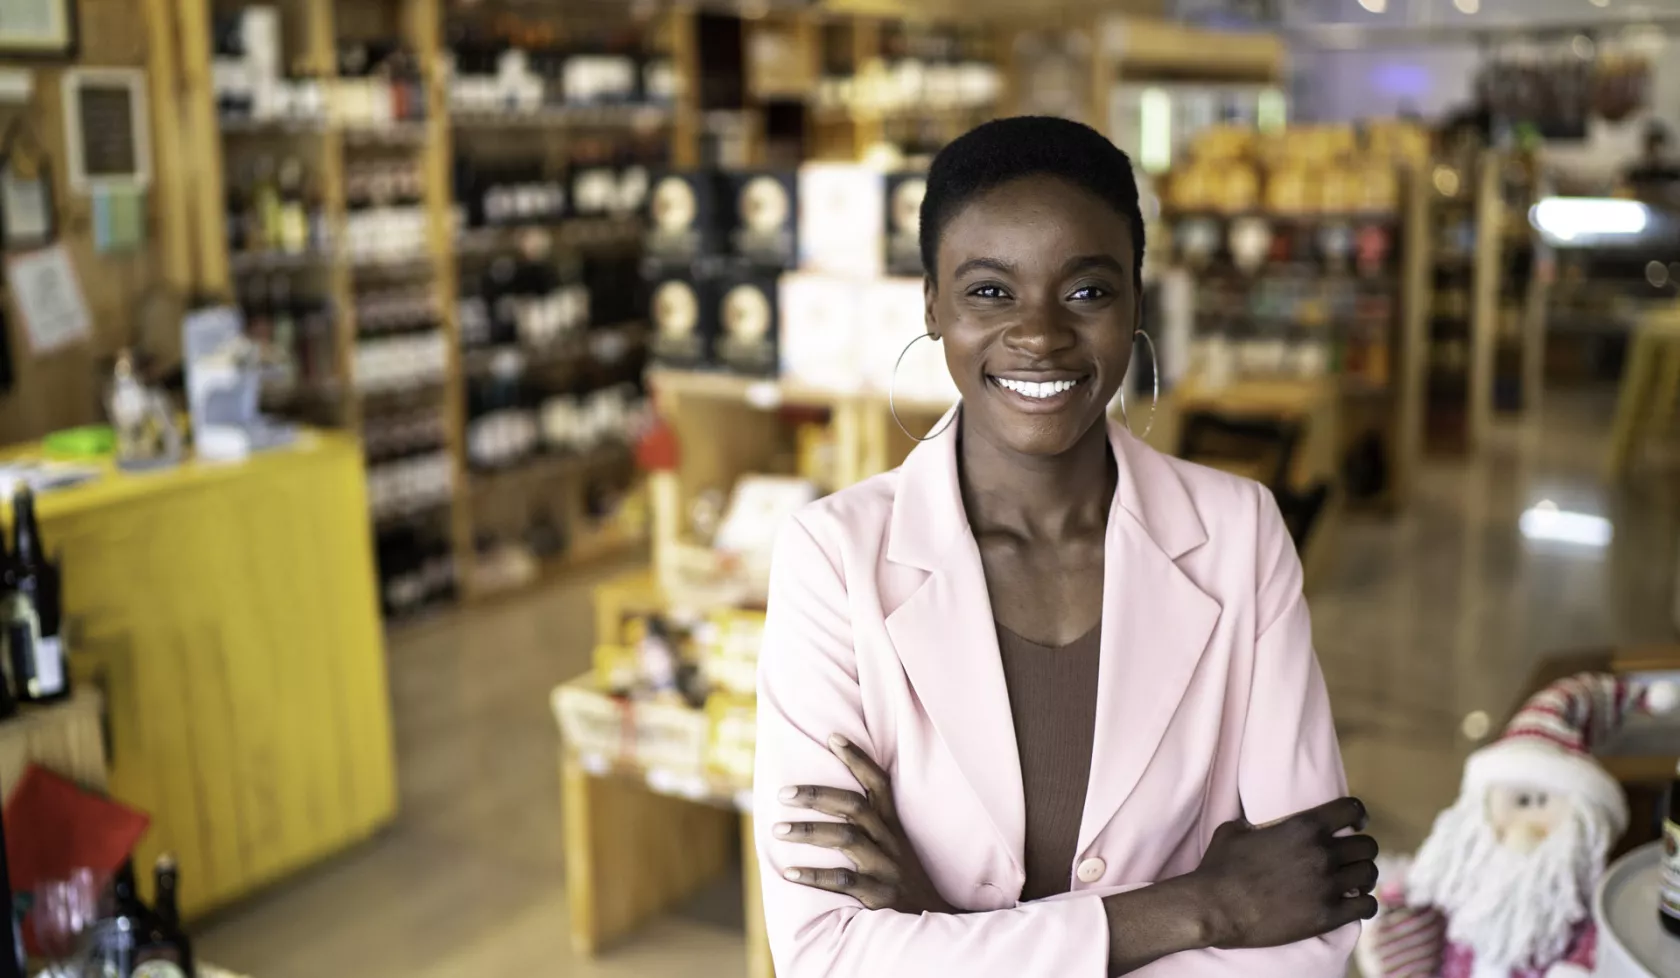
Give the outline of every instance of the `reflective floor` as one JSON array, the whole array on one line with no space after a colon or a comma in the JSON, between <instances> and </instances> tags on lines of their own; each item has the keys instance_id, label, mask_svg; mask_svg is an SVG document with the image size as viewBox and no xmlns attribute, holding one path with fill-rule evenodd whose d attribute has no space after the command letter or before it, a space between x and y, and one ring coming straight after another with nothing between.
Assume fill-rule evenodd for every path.
<instances>
[{"instance_id":1,"label":"reflective floor","mask_svg":"<svg viewBox=\"0 0 1680 978\"><path fill-rule=\"evenodd\" d=\"M1373 830L1391 852L1414 846L1455 792L1461 761L1473 745L1459 733L1463 716L1478 709L1502 718L1536 659L1551 652L1674 640L1671 603L1679 526L1675 466L1647 465L1623 490L1605 491L1598 474L1612 406L1610 396L1553 394L1539 424L1501 430L1492 446L1472 462L1431 462L1406 513L1393 520L1350 520L1339 533L1334 563L1311 598L1318 649L1330 687L1351 786L1369 805ZM546 705L549 688L586 668L591 641L586 581L400 630L390 641L390 658L403 813L397 824L373 842L204 925L200 956L259 978L430 978L507 975L739 977L745 969L736 895L725 889L647 930L639 940L595 962L576 959L568 946L562 876L555 725ZM1520 513L1544 500L1563 510L1608 517L1615 531L1608 546L1530 540L1519 530Z\"/></svg>"}]
</instances>

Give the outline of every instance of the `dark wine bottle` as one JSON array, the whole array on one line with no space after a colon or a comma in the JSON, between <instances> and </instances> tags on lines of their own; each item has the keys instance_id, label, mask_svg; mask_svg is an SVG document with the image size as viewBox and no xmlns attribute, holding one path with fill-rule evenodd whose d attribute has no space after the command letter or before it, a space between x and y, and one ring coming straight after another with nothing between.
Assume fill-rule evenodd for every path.
<instances>
[{"instance_id":1,"label":"dark wine bottle","mask_svg":"<svg viewBox=\"0 0 1680 978\"><path fill-rule=\"evenodd\" d=\"M119 978L188 978L193 973L190 949L178 925L171 925L162 914L145 905L138 894L132 860L125 860L112 880L112 910L97 947L94 973ZM174 861L165 857L169 861L159 860L159 899L174 899Z\"/></svg>"},{"instance_id":2,"label":"dark wine bottle","mask_svg":"<svg viewBox=\"0 0 1680 978\"><path fill-rule=\"evenodd\" d=\"M61 594L59 570L47 559L36 520L32 493L24 487L13 496L13 570L15 581L5 617L5 639L19 702L42 703L65 699L70 689L62 632Z\"/></svg>"},{"instance_id":3,"label":"dark wine bottle","mask_svg":"<svg viewBox=\"0 0 1680 978\"><path fill-rule=\"evenodd\" d=\"M137 975L143 975L143 971L150 962L170 963L178 966L180 972L189 978L195 974L194 959L190 940L182 927L179 912L178 886L179 880L178 867L174 856L167 853L159 856L154 866L154 912L157 928L149 944L144 941L137 957ZM152 974L144 978L164 978L166 972L160 967L155 967Z\"/></svg>"}]
</instances>

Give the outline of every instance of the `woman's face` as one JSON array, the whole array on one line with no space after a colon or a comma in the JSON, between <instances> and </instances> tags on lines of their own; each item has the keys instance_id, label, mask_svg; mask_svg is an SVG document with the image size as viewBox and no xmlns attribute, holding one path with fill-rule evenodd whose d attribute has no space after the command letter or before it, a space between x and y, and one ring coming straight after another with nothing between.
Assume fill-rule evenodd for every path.
<instances>
[{"instance_id":1,"label":"woman's face","mask_svg":"<svg viewBox=\"0 0 1680 978\"><path fill-rule=\"evenodd\" d=\"M1102 199L1058 177L1034 176L1008 182L970 200L945 224L937 252L937 284L930 280L925 287L927 327L944 342L947 365L963 398L964 435L979 436L1002 448L1033 455L1056 455L1071 449L1103 416L1128 367L1140 301L1134 286L1135 249L1127 221Z\"/></svg>"}]
</instances>

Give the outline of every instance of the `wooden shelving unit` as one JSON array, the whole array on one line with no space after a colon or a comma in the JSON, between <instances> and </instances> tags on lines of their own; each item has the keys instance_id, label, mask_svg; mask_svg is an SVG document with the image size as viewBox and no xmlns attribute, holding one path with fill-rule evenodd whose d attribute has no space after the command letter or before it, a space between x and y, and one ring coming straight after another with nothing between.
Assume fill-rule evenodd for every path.
<instances>
[{"instance_id":1,"label":"wooden shelving unit","mask_svg":"<svg viewBox=\"0 0 1680 978\"><path fill-rule=\"evenodd\" d=\"M622 133L662 135L672 160L694 159L697 128L691 103L547 107L525 112L452 112L444 31L452 17L482 14L476 5L458 5L445 0L269 0L280 12L288 75L314 77L327 92L336 83L340 44L347 40L398 39L413 53L424 90L421 117L376 125L347 124L330 111L303 118L220 118L211 78L214 17L249 5L235 0L184 0L147 6L159 34L176 38L184 167L191 174L189 208L197 284L204 294L236 299L241 281L284 276L296 290L321 296L331 311L331 378L264 397L267 408L360 434L374 414L396 410L438 414L445 421L442 447L453 461L455 488L447 504L394 515L388 522L438 521L446 529L466 597L480 597L471 573L481 530L474 503L487 483L506 484L501 473L479 473L468 466L466 418L468 382L496 351L464 349L459 310L463 270L515 252L529 225L457 229L454 170L458 152L519 141L564 163L577 139ZM346 168L360 160L412 161L421 175L424 234L412 254L360 259L339 251L229 251L227 211L229 168L260 152L301 159L328 228L342 229L349 209ZM356 296L369 286L423 282L432 297L448 363L439 381L392 394L359 393L352 374L362 330L356 320ZM641 223L634 218L568 218L543 224L557 255L640 247ZM557 567L543 567L539 581L566 567L639 546L637 537L617 527L579 527ZM603 457L629 468L623 451L574 460L536 458L522 469L552 478L530 492L577 494ZM697 68L690 33L693 11L673 8L648 25L649 45L671 52L689 79ZM520 7L519 15L546 18L560 37L573 22L595 27L603 15L624 18L627 11L586 4L556 4L548 8ZM527 352L534 367L548 368L589 353L577 345ZM568 503L565 510L577 517L584 507Z\"/></svg>"}]
</instances>

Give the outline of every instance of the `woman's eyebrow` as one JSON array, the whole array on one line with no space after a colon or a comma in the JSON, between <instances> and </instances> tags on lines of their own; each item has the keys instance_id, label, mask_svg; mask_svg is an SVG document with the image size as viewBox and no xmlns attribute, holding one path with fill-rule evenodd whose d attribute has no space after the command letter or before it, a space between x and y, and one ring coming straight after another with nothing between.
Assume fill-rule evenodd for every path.
<instances>
[{"instance_id":1,"label":"woman's eyebrow","mask_svg":"<svg viewBox=\"0 0 1680 978\"><path fill-rule=\"evenodd\" d=\"M1103 254L1076 257L1067 262L1064 268L1064 273L1069 274L1089 270L1109 270L1119 274L1125 274L1127 270L1122 263L1110 255Z\"/></svg>"},{"instance_id":2,"label":"woman's eyebrow","mask_svg":"<svg viewBox=\"0 0 1680 978\"><path fill-rule=\"evenodd\" d=\"M1003 259L987 257L977 257L966 260L960 264L953 273L953 277L960 277L966 273L978 269L989 269L1012 275L1017 271L1016 265Z\"/></svg>"}]
</instances>

